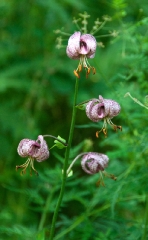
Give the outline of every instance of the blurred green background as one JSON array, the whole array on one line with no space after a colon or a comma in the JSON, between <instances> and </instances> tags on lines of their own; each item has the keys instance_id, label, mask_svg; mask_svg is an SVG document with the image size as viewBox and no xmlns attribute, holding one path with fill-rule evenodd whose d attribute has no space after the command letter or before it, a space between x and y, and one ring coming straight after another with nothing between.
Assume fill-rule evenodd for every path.
<instances>
[{"instance_id":1,"label":"blurred green background","mask_svg":"<svg viewBox=\"0 0 148 240\"><path fill-rule=\"evenodd\" d=\"M71 34L78 30L72 22L74 17L79 18L79 14L85 11L90 14L88 30L92 29L94 22L98 17L101 21L103 15L108 15L113 18L97 35L106 34L110 31L115 30L119 32L118 37L96 38L104 43L104 48L97 48L96 57L88 62L96 68L96 73L85 80L85 73L81 74L78 98L78 103L101 95L105 98L111 98L119 102L122 108L121 114L113 119L114 123L123 127L123 131L115 133L110 127L108 131L108 139L101 135L97 140L94 133L101 128L102 124L92 125L84 111L78 110L77 115L70 162L75 156L84 151L93 151L105 153L109 156L110 162L107 171L118 176L117 181L105 178L105 187L97 188L96 183L99 175L89 176L81 170L80 161L76 163L73 169L74 173L72 177L68 178L65 194L56 226L56 239L80 240L131 240L148 239L148 184L147 180L148 170L147 155L148 151L147 142L147 119L148 113L146 109L133 102L130 98L124 98L125 93L129 92L143 103L145 97L148 93L147 85L148 73L148 5L147 0L136 1L114 0L74 0L27 0L0 0L0 6L0 138L0 178L1 188L0 239L22 240L35 239L49 239L50 226L61 183L61 171L64 154L64 150L52 149L50 157L46 162L34 164L40 176L29 176L29 168L25 176L21 176L19 171L15 172L15 166L22 164L25 160L18 156L17 147L20 140L24 138L37 139L38 134L50 134L68 139L75 80L73 70L77 68L78 61L69 59L65 53L68 37L64 37L65 48L60 49L56 48L56 35L53 30L61 29ZM50 148L53 144L53 140L47 139Z\"/></svg>"}]
</instances>

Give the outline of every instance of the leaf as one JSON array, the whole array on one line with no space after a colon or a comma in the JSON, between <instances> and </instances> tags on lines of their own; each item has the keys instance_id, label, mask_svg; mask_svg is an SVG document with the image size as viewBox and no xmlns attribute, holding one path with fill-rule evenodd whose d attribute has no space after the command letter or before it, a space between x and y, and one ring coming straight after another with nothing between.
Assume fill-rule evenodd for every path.
<instances>
[{"instance_id":1,"label":"leaf","mask_svg":"<svg viewBox=\"0 0 148 240\"><path fill-rule=\"evenodd\" d=\"M55 145L53 145L60 149L62 149L66 147L66 140L62 138L59 136L56 138L60 140L61 141L55 140L54 141ZM62 142L63 142L63 143L62 144ZM65 145L64 146L64 144L65 144Z\"/></svg>"}]
</instances>

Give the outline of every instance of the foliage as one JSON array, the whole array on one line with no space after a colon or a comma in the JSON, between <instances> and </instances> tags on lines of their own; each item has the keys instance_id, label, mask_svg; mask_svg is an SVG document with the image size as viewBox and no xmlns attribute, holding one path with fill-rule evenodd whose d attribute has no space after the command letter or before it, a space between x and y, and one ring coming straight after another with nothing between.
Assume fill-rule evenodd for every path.
<instances>
[{"instance_id":1,"label":"foliage","mask_svg":"<svg viewBox=\"0 0 148 240\"><path fill-rule=\"evenodd\" d=\"M15 170L15 166L21 163L22 159L18 156L16 151L19 141L24 138L36 139L39 134L50 134L67 139L71 117L71 108L73 99L74 83L73 71L76 67L77 62L66 58L65 49L56 49L56 36L54 30L61 29L72 34L76 29L72 22L73 16L77 17L80 12L88 12L91 16L89 24L92 25L97 18L101 19L102 15L109 15L113 19L100 32L115 30L120 34L116 37L100 38L106 47L97 49L96 57L91 60L97 71L95 75L91 75L85 80L85 75L81 77L78 98L79 103L91 98L97 98L99 94L106 98L112 98L119 102L122 108L121 114L114 120L118 125L122 125L123 131L115 132L109 127L107 139L101 134L97 140L94 133L101 128L101 123L93 124L87 119L84 111L77 110L76 124L69 164L75 156L84 151L98 151L106 154L111 158L107 171L117 176L117 181L105 178L105 187L98 188L96 184L98 176L89 176L81 170L80 162L78 160L73 169L73 175L68 178L64 197L56 226L56 233L55 240L61 239L102 240L122 239L131 240L147 239L148 235L147 225L148 221L148 196L147 191L148 187L147 178L148 172L147 155L148 151L147 144L147 109L143 108L128 98L123 97L128 92L142 103L147 94L148 62L148 43L147 39L148 9L146 0L127 1L123 0L99 1L75 1L69 0L57 1L49 0L45 1L35 0L31 1L3 0L0 4L1 27L0 46L1 53L0 58L1 73L0 78L0 93L1 103L0 107L1 145L0 163L1 167L1 216L0 239L17 239L21 240L36 239L41 240L49 238L50 225L61 184L61 177L64 155L64 149L52 149L49 160L36 166L40 176L30 176L28 171L23 177ZM54 145L53 141L48 139L49 146ZM65 35L64 43L65 47L68 39Z\"/></svg>"}]
</instances>

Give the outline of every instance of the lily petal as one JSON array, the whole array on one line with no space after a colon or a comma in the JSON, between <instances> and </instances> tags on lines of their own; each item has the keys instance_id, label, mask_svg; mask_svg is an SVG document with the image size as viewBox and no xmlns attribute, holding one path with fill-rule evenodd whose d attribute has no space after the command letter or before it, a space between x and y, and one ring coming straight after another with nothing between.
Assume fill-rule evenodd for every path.
<instances>
[{"instance_id":1,"label":"lily petal","mask_svg":"<svg viewBox=\"0 0 148 240\"><path fill-rule=\"evenodd\" d=\"M67 54L69 58L75 59L79 59L80 43L80 38L81 34L80 32L75 32L69 39L68 41L68 45L66 51Z\"/></svg>"},{"instance_id":2,"label":"lily petal","mask_svg":"<svg viewBox=\"0 0 148 240\"><path fill-rule=\"evenodd\" d=\"M110 99L103 99L102 102L104 105L104 107L105 115L111 119L119 114L121 109L120 105L115 101Z\"/></svg>"},{"instance_id":3,"label":"lily petal","mask_svg":"<svg viewBox=\"0 0 148 240\"><path fill-rule=\"evenodd\" d=\"M31 156L32 149L34 145L35 143L36 145L36 141L28 139L25 139L21 140L19 144L17 149L18 153L21 157L26 157Z\"/></svg>"},{"instance_id":4,"label":"lily petal","mask_svg":"<svg viewBox=\"0 0 148 240\"><path fill-rule=\"evenodd\" d=\"M101 102L100 103L98 99L93 99L91 102L90 100L86 106L86 114L88 118L94 122L97 122L101 120L105 117L104 105L105 104Z\"/></svg>"},{"instance_id":5,"label":"lily petal","mask_svg":"<svg viewBox=\"0 0 148 240\"><path fill-rule=\"evenodd\" d=\"M85 34L81 36L80 39L80 49L79 53L83 55L86 55L88 59L89 58L93 58L95 55L95 53L97 45L96 39L90 34Z\"/></svg>"},{"instance_id":6,"label":"lily petal","mask_svg":"<svg viewBox=\"0 0 148 240\"><path fill-rule=\"evenodd\" d=\"M36 161L40 162L46 160L49 156L49 152L47 144L42 135L39 135L37 141L40 141L40 148L36 148L36 150L33 156L36 160Z\"/></svg>"},{"instance_id":7,"label":"lily petal","mask_svg":"<svg viewBox=\"0 0 148 240\"><path fill-rule=\"evenodd\" d=\"M90 152L83 156L83 157L81 161L81 165L83 170L87 173L90 174L94 174L100 171L102 171L107 167L109 160L108 156L107 155L95 152Z\"/></svg>"}]
</instances>

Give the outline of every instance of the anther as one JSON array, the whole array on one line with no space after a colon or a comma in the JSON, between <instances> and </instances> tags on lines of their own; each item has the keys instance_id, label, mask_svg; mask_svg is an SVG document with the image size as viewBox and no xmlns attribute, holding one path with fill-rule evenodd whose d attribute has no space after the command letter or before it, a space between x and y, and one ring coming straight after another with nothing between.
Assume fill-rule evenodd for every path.
<instances>
[{"instance_id":1,"label":"anther","mask_svg":"<svg viewBox=\"0 0 148 240\"><path fill-rule=\"evenodd\" d=\"M76 70L74 70L74 74L77 78L81 78L80 77Z\"/></svg>"},{"instance_id":2,"label":"anther","mask_svg":"<svg viewBox=\"0 0 148 240\"><path fill-rule=\"evenodd\" d=\"M92 69L93 75L96 74L96 70L93 66Z\"/></svg>"}]
</instances>

